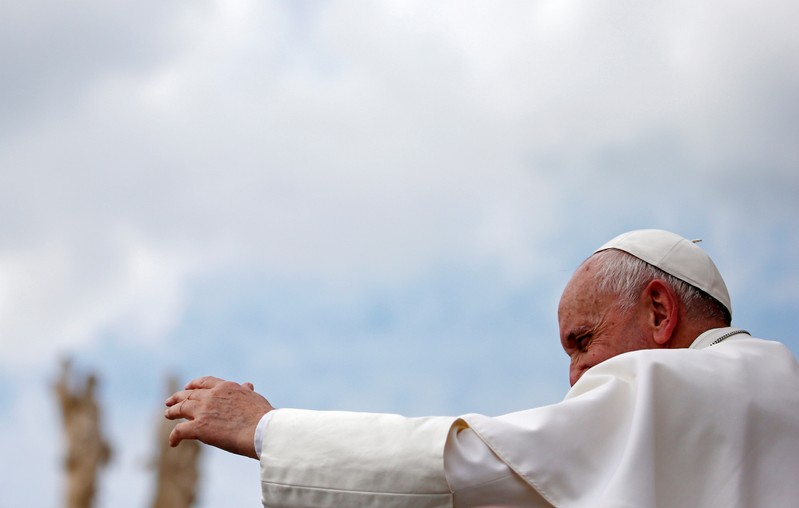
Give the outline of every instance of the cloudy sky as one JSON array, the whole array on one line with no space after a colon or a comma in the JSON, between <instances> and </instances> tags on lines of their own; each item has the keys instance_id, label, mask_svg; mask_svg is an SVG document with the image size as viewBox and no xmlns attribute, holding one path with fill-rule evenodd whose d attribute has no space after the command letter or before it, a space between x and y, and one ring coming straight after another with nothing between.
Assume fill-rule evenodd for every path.
<instances>
[{"instance_id":1,"label":"cloudy sky","mask_svg":"<svg viewBox=\"0 0 799 508\"><path fill-rule=\"evenodd\" d=\"M72 355L79 371L99 373L104 424L116 451L101 481L100 507L145 507L150 497L153 438L170 372L184 380L207 374L252 382L277 406L398 412L409 415L507 412L557 401L568 389L566 356L559 350L555 312L561 289L578 263L606 240L628 229L657 227L700 239L727 279L734 306L734 323L799 351L791 317L799 313L799 78L799 4L788 0L738 1L473 1L147 0L125 4L89 0L67 3L32 0L7 3L0 18L0 411L0 474L11 487L0 490L0 506L57 507L60 500L62 444L52 385L61 356ZM207 450L200 507L260 505L256 462Z\"/></svg>"}]
</instances>

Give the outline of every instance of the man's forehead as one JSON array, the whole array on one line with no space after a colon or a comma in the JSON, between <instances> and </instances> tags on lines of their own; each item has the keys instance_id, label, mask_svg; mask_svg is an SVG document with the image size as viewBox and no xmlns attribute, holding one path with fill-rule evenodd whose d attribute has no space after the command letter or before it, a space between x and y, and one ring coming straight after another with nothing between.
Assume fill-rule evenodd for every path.
<instances>
[{"instance_id":1,"label":"man's forehead","mask_svg":"<svg viewBox=\"0 0 799 508\"><path fill-rule=\"evenodd\" d=\"M599 261L593 255L581 263L575 271L564 289L564 295L570 290L585 285L590 284L596 276L599 266Z\"/></svg>"},{"instance_id":2,"label":"man's forehead","mask_svg":"<svg viewBox=\"0 0 799 508\"><path fill-rule=\"evenodd\" d=\"M592 301L596 299L595 280L598 266L595 260L590 258L579 266L565 287L560 300L558 310L559 314L576 306L587 301Z\"/></svg>"}]
</instances>

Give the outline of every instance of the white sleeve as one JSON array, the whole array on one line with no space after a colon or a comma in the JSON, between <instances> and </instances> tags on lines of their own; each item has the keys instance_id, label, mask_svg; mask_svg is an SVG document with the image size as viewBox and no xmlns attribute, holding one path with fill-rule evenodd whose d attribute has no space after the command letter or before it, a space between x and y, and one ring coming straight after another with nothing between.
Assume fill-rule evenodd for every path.
<instances>
[{"instance_id":1,"label":"white sleeve","mask_svg":"<svg viewBox=\"0 0 799 508\"><path fill-rule=\"evenodd\" d=\"M273 409L263 415L258 424L254 436L254 446L256 453L257 457L260 459L262 448L263 438L265 430L267 426L273 415L279 409Z\"/></svg>"},{"instance_id":2,"label":"white sleeve","mask_svg":"<svg viewBox=\"0 0 799 508\"><path fill-rule=\"evenodd\" d=\"M261 460L264 505L268 507L353 506L410 507L448 507L465 508L500 504L517 507L547 507L551 506L491 451L463 420L452 418L406 418L394 415L359 413L322 412L282 409L265 414L259 423L254 437L256 450Z\"/></svg>"},{"instance_id":3,"label":"white sleeve","mask_svg":"<svg viewBox=\"0 0 799 508\"><path fill-rule=\"evenodd\" d=\"M450 487L454 494L454 508L464 508L492 506L535 507L550 507L551 505L499 458L465 422L459 420L450 430L446 443L444 455L445 474Z\"/></svg>"},{"instance_id":4,"label":"white sleeve","mask_svg":"<svg viewBox=\"0 0 799 508\"><path fill-rule=\"evenodd\" d=\"M264 507L273 508L295 508L321 506L372 506L384 508L452 508L452 494L444 473L444 449L448 434L456 418L450 417L407 418L395 415L284 409L274 413L268 420L266 428L262 429L261 480Z\"/></svg>"}]
</instances>

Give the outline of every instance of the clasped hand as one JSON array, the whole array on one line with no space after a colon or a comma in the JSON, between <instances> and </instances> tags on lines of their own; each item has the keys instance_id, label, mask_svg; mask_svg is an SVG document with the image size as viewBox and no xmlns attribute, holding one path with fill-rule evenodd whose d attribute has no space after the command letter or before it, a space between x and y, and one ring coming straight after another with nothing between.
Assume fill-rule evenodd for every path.
<instances>
[{"instance_id":1,"label":"clasped hand","mask_svg":"<svg viewBox=\"0 0 799 508\"><path fill-rule=\"evenodd\" d=\"M254 436L257 425L262 416L274 408L264 397L255 392L252 383L239 384L217 378L206 376L190 381L183 390L175 393L166 400L165 417L170 420L185 419L174 427L169 436L170 446L175 447L184 439L194 439L230 452L258 459L254 445Z\"/></svg>"}]
</instances>

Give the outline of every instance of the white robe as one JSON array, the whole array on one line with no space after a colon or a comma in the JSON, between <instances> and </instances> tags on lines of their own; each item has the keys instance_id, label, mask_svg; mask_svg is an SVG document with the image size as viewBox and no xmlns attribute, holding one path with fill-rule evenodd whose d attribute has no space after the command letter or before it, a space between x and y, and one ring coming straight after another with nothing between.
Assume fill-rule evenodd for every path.
<instances>
[{"instance_id":1,"label":"white robe","mask_svg":"<svg viewBox=\"0 0 799 508\"><path fill-rule=\"evenodd\" d=\"M459 417L406 418L394 415L280 409L273 414L264 431L261 458L263 502L266 507L463 507L492 505L582 507L704 507L799 506L799 368L792 354L781 344L737 334L710 346L733 328L705 331L689 349L636 351L620 355L588 370L561 403L496 417L472 414Z\"/></svg>"}]
</instances>

